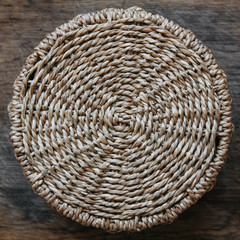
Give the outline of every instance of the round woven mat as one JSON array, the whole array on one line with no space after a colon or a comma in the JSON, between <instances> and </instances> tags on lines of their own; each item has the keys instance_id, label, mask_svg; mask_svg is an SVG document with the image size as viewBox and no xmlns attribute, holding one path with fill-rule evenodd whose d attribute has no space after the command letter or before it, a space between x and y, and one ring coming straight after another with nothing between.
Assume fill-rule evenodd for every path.
<instances>
[{"instance_id":1,"label":"round woven mat","mask_svg":"<svg viewBox=\"0 0 240 240\"><path fill-rule=\"evenodd\" d=\"M200 42L191 31L184 29L163 17L149 13L137 7L126 9L107 9L94 13L79 15L50 34L36 47L33 54L29 56L19 76L15 81L13 98L9 106L9 113L11 121L11 131L10 136L16 156L22 167L25 175L31 182L34 190L48 202L54 209L80 223L104 229L111 232L126 231L139 231L157 224L170 223L183 211L193 204L214 185L218 173L224 163L232 131L231 114L231 105L226 76L216 63L211 51Z\"/></svg>"}]
</instances>

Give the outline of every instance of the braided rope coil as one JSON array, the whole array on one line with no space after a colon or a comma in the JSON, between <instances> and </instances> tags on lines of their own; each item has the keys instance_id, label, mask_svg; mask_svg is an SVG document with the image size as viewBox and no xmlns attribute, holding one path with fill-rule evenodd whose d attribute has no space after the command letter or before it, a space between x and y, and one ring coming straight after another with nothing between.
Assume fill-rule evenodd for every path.
<instances>
[{"instance_id":1,"label":"braided rope coil","mask_svg":"<svg viewBox=\"0 0 240 240\"><path fill-rule=\"evenodd\" d=\"M226 75L219 67L210 50L201 43L191 31L185 29L161 16L151 14L137 7L126 9L107 9L94 13L79 15L50 34L34 49L34 53L29 56L19 76L14 83L13 97L8 109L11 122L10 138L13 144L15 154L34 190L59 212L84 225L102 228L110 232L129 231L139 231L157 224L170 223L182 212L193 204L214 185L219 171L224 164L233 128L231 113L231 99L229 94Z\"/></svg>"}]
</instances>

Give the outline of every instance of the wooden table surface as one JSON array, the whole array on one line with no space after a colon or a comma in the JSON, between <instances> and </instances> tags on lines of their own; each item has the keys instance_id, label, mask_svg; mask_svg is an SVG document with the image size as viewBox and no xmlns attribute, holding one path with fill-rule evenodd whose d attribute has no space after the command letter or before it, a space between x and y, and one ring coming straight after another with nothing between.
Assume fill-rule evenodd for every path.
<instances>
[{"instance_id":1,"label":"wooden table surface","mask_svg":"<svg viewBox=\"0 0 240 240\"><path fill-rule=\"evenodd\" d=\"M205 240L235 240L240 239L240 112L240 0L221 1L199 0L154 0L150 1L144 0L101 0L97 1L91 0L58 1L50 0L43 1L31 0L26 1L0 0L0 236L0 240L57 239L157 239L177 240L182 239ZM216 185L212 191L206 194L196 204L180 215L178 219L171 225L157 226L139 233L128 234L122 233L112 235L101 230L89 227L84 227L63 216L56 213L49 207L45 201L34 193L29 183L22 174L22 169L15 159L8 135L10 127L7 111L7 106L11 98L13 83L19 72L27 56L32 53L33 49L46 34L52 31L59 25L71 19L78 14L102 9L108 7L129 7L135 5L141 7L148 11L160 14L174 21L183 27L191 29L213 52L219 64L225 71L229 79L229 86L233 102L233 122L235 126L235 131L230 146L228 159L220 174Z\"/></svg>"}]
</instances>

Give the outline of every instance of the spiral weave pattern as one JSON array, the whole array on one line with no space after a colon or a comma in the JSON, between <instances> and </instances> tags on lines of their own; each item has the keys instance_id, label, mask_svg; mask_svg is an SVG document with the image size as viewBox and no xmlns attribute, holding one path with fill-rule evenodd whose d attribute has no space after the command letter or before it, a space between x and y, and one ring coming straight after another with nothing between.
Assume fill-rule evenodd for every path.
<instances>
[{"instance_id":1,"label":"spiral weave pattern","mask_svg":"<svg viewBox=\"0 0 240 240\"><path fill-rule=\"evenodd\" d=\"M138 231L157 224L171 222L183 211L194 203L215 184L216 177L226 158L226 154L232 130L230 98L227 86L226 76L217 64L210 50L197 39L193 33L158 15L153 15L137 7L127 9L106 9L96 13L79 15L50 34L37 46L33 54L29 56L25 65L14 85L14 95L9 106L9 113L11 121L11 137L17 158L36 192L43 197L59 212L83 224L102 228L111 232L124 231Z\"/></svg>"}]
</instances>

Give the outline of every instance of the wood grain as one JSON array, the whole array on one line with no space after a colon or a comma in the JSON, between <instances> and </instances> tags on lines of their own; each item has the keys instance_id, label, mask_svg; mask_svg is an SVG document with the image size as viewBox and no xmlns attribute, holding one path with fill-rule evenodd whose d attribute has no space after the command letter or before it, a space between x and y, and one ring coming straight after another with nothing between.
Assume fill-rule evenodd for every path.
<instances>
[{"instance_id":1,"label":"wood grain","mask_svg":"<svg viewBox=\"0 0 240 240\"><path fill-rule=\"evenodd\" d=\"M220 1L195 1L190 0L160 1L134 0L136 1L103 0L95 1L91 0L75 1L20 1L0 0L0 127L0 240L41 239L136 239L180 239L208 240L215 239L222 240L228 239L235 240L240 239L240 156L240 78L240 2L236 0ZM123 233L111 235L103 231L89 227L84 227L56 213L38 196L34 194L29 183L24 177L20 166L15 159L8 136L10 127L7 112L7 105L11 98L13 82L19 73L26 58L42 38L48 33L52 31L59 25L71 19L78 14L102 9L108 7L129 7L136 5L148 11L160 14L193 31L213 52L219 64L225 71L229 78L229 85L233 103L233 120L235 127L235 133L231 142L228 161L219 175L217 184L212 191L208 193L195 205L186 211L171 225L157 226L139 233L129 234Z\"/></svg>"}]
</instances>

